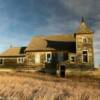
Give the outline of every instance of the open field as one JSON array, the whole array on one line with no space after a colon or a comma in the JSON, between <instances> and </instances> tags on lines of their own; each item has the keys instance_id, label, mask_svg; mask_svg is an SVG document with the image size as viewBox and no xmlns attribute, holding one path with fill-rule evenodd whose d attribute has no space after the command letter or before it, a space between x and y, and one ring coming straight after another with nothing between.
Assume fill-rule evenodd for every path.
<instances>
[{"instance_id":1,"label":"open field","mask_svg":"<svg viewBox=\"0 0 100 100\"><path fill-rule=\"evenodd\" d=\"M69 69L67 73L67 76L71 77L72 76L80 77L83 78L81 77L85 78L83 77L94 79L100 79L100 69L91 70L83 71L79 70L75 69L77 70L73 69L75 70L71 69L73 70Z\"/></svg>"},{"instance_id":2,"label":"open field","mask_svg":"<svg viewBox=\"0 0 100 100\"><path fill-rule=\"evenodd\" d=\"M92 73L91 75L95 76L93 79L89 77L83 77L81 76L85 74L79 74L80 76L77 75L72 77L64 78L59 78L55 76L53 76L46 74L40 73L36 73L28 72L30 73L22 72L0 72L0 100L35 100L100 100L100 80L99 76L100 74L99 70L97 71ZM97 76L98 78L95 77ZM88 73L90 73L89 71ZM86 76L86 73L85 75Z\"/></svg>"}]
</instances>

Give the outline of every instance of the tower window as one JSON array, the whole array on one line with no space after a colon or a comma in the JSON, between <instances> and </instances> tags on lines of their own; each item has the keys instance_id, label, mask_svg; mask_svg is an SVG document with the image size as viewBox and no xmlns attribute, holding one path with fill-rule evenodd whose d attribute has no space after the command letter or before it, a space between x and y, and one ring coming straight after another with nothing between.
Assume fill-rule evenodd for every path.
<instances>
[{"instance_id":1,"label":"tower window","mask_svg":"<svg viewBox=\"0 0 100 100\"><path fill-rule=\"evenodd\" d=\"M86 37L83 37L82 40L83 43L87 43L88 41Z\"/></svg>"},{"instance_id":2,"label":"tower window","mask_svg":"<svg viewBox=\"0 0 100 100\"><path fill-rule=\"evenodd\" d=\"M83 51L83 62L88 62L88 52L87 51Z\"/></svg>"}]
</instances>

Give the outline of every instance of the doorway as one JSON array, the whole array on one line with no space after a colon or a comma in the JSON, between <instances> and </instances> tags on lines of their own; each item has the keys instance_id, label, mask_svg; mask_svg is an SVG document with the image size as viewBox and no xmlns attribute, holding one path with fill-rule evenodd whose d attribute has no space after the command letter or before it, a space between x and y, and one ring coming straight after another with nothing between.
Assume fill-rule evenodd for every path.
<instances>
[{"instance_id":1,"label":"doorway","mask_svg":"<svg viewBox=\"0 0 100 100\"><path fill-rule=\"evenodd\" d=\"M65 77L65 65L61 65L60 68L60 75L61 77Z\"/></svg>"}]
</instances>

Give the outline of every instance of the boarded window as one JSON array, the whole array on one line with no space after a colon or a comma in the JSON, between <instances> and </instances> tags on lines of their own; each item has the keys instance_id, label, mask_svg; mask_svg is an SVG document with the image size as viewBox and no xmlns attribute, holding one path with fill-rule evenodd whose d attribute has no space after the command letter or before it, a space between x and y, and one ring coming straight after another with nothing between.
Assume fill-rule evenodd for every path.
<instances>
[{"instance_id":1,"label":"boarded window","mask_svg":"<svg viewBox=\"0 0 100 100\"><path fill-rule=\"evenodd\" d=\"M88 62L88 52L87 51L83 51L83 62Z\"/></svg>"}]
</instances>

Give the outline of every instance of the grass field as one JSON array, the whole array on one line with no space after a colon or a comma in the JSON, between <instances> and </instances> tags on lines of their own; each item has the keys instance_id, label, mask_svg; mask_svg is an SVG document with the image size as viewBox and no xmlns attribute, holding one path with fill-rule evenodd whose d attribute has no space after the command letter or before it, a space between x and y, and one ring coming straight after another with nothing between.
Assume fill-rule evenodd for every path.
<instances>
[{"instance_id":1,"label":"grass field","mask_svg":"<svg viewBox=\"0 0 100 100\"><path fill-rule=\"evenodd\" d=\"M78 72L80 73L75 76L75 72L72 76L74 77L71 77L71 72L68 78L59 78L55 76L50 75L41 73L36 73L28 72L30 73L22 72L0 72L0 100L100 100L100 70L96 70L98 71L90 72L85 72L81 74L82 73ZM89 76L89 77L86 76L90 75ZM97 79L96 77L97 75ZM92 77L94 78L91 78Z\"/></svg>"}]
</instances>

